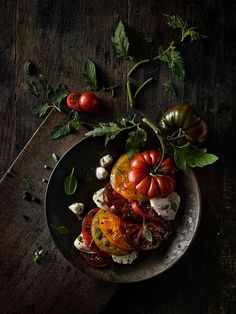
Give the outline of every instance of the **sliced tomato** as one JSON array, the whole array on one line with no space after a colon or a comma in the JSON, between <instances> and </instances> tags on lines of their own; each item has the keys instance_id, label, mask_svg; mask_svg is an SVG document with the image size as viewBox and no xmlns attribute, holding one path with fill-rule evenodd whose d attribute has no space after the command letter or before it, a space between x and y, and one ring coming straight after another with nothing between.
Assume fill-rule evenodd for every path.
<instances>
[{"instance_id":1,"label":"sliced tomato","mask_svg":"<svg viewBox=\"0 0 236 314\"><path fill-rule=\"evenodd\" d=\"M88 264L93 267L97 267L99 268L106 267L112 264L113 262L113 261L110 255L108 258L107 256L105 257L100 255L94 254L82 253L82 255Z\"/></svg>"},{"instance_id":2,"label":"sliced tomato","mask_svg":"<svg viewBox=\"0 0 236 314\"><path fill-rule=\"evenodd\" d=\"M88 213L85 217L82 222L82 235L86 246L88 246L91 250L92 252L96 252L99 250L96 245L94 245L92 236L91 232L91 228L92 220L96 213L98 212L99 208L95 208L88 212Z\"/></svg>"},{"instance_id":3,"label":"sliced tomato","mask_svg":"<svg viewBox=\"0 0 236 314\"><path fill-rule=\"evenodd\" d=\"M140 205L137 201L132 203L132 209L134 213L147 221L161 223L165 220L160 216L158 216L155 212L149 205L147 202L144 202Z\"/></svg>"},{"instance_id":4,"label":"sliced tomato","mask_svg":"<svg viewBox=\"0 0 236 314\"><path fill-rule=\"evenodd\" d=\"M127 221L129 221L133 220L133 221L137 220L137 216L132 210L132 201L125 199L122 195L118 193L112 188L111 184L108 184L105 189L103 193L104 201L107 206L108 206L109 210L115 214L116 215Z\"/></svg>"},{"instance_id":5,"label":"sliced tomato","mask_svg":"<svg viewBox=\"0 0 236 314\"><path fill-rule=\"evenodd\" d=\"M91 227L91 231L92 237L95 243L100 250L105 252L109 254L120 255L124 255L128 254L129 251L123 250L113 245L110 242L103 233L101 229L101 225L100 223L99 216L98 216L100 211L104 211L101 209L99 209L99 210L95 215L92 221Z\"/></svg>"},{"instance_id":6,"label":"sliced tomato","mask_svg":"<svg viewBox=\"0 0 236 314\"><path fill-rule=\"evenodd\" d=\"M98 215L100 223L101 230L104 235L107 239L113 246L125 251L132 251L134 248L129 245L126 240L126 234L122 232L121 223L121 218L117 216L110 211L99 210Z\"/></svg>"},{"instance_id":7,"label":"sliced tomato","mask_svg":"<svg viewBox=\"0 0 236 314\"><path fill-rule=\"evenodd\" d=\"M128 173L130 169L130 162L127 155L125 154L120 157L113 167L111 173L110 178L110 182L112 187L116 192L120 194L125 198L129 200L137 200L144 199L144 197L142 194L138 193L136 189L133 184L129 181L128 177Z\"/></svg>"}]
</instances>

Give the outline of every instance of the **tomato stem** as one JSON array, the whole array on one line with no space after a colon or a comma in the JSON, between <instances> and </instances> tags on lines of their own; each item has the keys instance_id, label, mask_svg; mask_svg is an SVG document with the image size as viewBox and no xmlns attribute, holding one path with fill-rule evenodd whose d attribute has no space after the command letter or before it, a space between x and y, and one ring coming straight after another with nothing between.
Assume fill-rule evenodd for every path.
<instances>
[{"instance_id":1,"label":"tomato stem","mask_svg":"<svg viewBox=\"0 0 236 314\"><path fill-rule=\"evenodd\" d=\"M165 143L164 138L159 134L161 133L160 130L155 124L145 117L141 120L146 124L153 130L157 137L161 145L161 156L159 161L155 167L154 170L154 172L155 174L161 165L163 161L165 152Z\"/></svg>"},{"instance_id":2,"label":"tomato stem","mask_svg":"<svg viewBox=\"0 0 236 314\"><path fill-rule=\"evenodd\" d=\"M137 96L144 87L148 84L154 80L154 78L152 77L143 82L137 90L134 95L134 98L138 97Z\"/></svg>"},{"instance_id":3,"label":"tomato stem","mask_svg":"<svg viewBox=\"0 0 236 314\"><path fill-rule=\"evenodd\" d=\"M128 79L131 75L140 65L150 62L150 59L144 59L134 64L134 65L129 71L127 75Z\"/></svg>"},{"instance_id":4,"label":"tomato stem","mask_svg":"<svg viewBox=\"0 0 236 314\"><path fill-rule=\"evenodd\" d=\"M132 83L129 81L127 81L127 90L129 102L130 107L132 108L134 105L134 96L132 90Z\"/></svg>"}]
</instances>

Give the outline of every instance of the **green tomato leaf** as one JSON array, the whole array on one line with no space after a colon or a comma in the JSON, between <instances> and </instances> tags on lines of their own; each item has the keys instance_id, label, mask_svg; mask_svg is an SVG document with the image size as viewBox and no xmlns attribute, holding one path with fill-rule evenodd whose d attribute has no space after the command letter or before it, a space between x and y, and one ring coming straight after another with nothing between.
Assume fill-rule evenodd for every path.
<instances>
[{"instance_id":1,"label":"green tomato leaf","mask_svg":"<svg viewBox=\"0 0 236 314\"><path fill-rule=\"evenodd\" d=\"M66 98L69 93L69 91L65 85L61 84L60 84L57 89L54 96L54 102L55 106L58 111L61 111L61 105L62 101Z\"/></svg>"},{"instance_id":2,"label":"green tomato leaf","mask_svg":"<svg viewBox=\"0 0 236 314\"><path fill-rule=\"evenodd\" d=\"M55 225L50 224L51 227L60 234L68 234L69 232L68 228L66 226L62 225L58 226L53 226Z\"/></svg>"},{"instance_id":3,"label":"green tomato leaf","mask_svg":"<svg viewBox=\"0 0 236 314\"><path fill-rule=\"evenodd\" d=\"M73 119L70 123L70 125L73 130L78 131L79 130L81 126L80 122L77 121Z\"/></svg>"},{"instance_id":4,"label":"green tomato leaf","mask_svg":"<svg viewBox=\"0 0 236 314\"><path fill-rule=\"evenodd\" d=\"M90 59L89 58L85 60L83 76L87 85L87 87L89 90L96 91L98 90L97 80L96 67L95 63Z\"/></svg>"},{"instance_id":5,"label":"green tomato leaf","mask_svg":"<svg viewBox=\"0 0 236 314\"><path fill-rule=\"evenodd\" d=\"M69 123L62 123L54 127L50 134L50 138L53 139L57 139L65 136L71 132Z\"/></svg>"},{"instance_id":6,"label":"green tomato leaf","mask_svg":"<svg viewBox=\"0 0 236 314\"><path fill-rule=\"evenodd\" d=\"M67 195L72 195L76 192L78 183L77 180L77 179L74 173L75 169L74 166L69 176L65 179L64 184L64 190Z\"/></svg>"},{"instance_id":7,"label":"green tomato leaf","mask_svg":"<svg viewBox=\"0 0 236 314\"><path fill-rule=\"evenodd\" d=\"M46 102L44 103L43 103L33 106L32 110L34 114L35 114L39 117L41 117L45 116L48 110L51 106Z\"/></svg>"},{"instance_id":8,"label":"green tomato leaf","mask_svg":"<svg viewBox=\"0 0 236 314\"><path fill-rule=\"evenodd\" d=\"M218 160L218 157L212 154L208 153L207 154L207 149L203 148L198 148L191 144L192 143L188 143L184 145L179 147L174 147L174 159L176 164L181 170L185 170L186 166L193 167L204 167L204 166L212 164Z\"/></svg>"},{"instance_id":9,"label":"green tomato leaf","mask_svg":"<svg viewBox=\"0 0 236 314\"><path fill-rule=\"evenodd\" d=\"M153 59L158 59L163 62L166 62L171 71L182 80L186 79L185 78L185 71L182 58L179 51L177 51L175 45L174 47L174 42L171 42L168 48L165 51L161 46L158 51L158 56Z\"/></svg>"},{"instance_id":10,"label":"green tomato leaf","mask_svg":"<svg viewBox=\"0 0 236 314\"><path fill-rule=\"evenodd\" d=\"M165 82L164 84L163 82L164 89L165 91L170 93L171 95L176 97L176 92L172 83L170 82Z\"/></svg>"},{"instance_id":11,"label":"green tomato leaf","mask_svg":"<svg viewBox=\"0 0 236 314\"><path fill-rule=\"evenodd\" d=\"M129 54L129 42L128 38L126 34L125 27L122 21L120 21L115 31L114 37L113 35L111 38L112 44L115 51L116 55L119 59L128 59L132 60L133 59Z\"/></svg>"},{"instance_id":12,"label":"green tomato leaf","mask_svg":"<svg viewBox=\"0 0 236 314\"><path fill-rule=\"evenodd\" d=\"M86 133L87 136L91 136L95 137L100 136L105 136L105 145L107 145L107 143L115 138L122 130L117 124L112 122L107 122L109 123L99 123L99 126L94 128L93 130Z\"/></svg>"},{"instance_id":13,"label":"green tomato leaf","mask_svg":"<svg viewBox=\"0 0 236 314\"><path fill-rule=\"evenodd\" d=\"M39 97L39 94L38 89L35 82L31 80L27 80L26 82L28 91L32 94L30 95L36 96L34 97Z\"/></svg>"},{"instance_id":14,"label":"green tomato leaf","mask_svg":"<svg viewBox=\"0 0 236 314\"><path fill-rule=\"evenodd\" d=\"M147 139L147 135L146 131L139 127L137 129L130 132L129 131L129 136L126 142L126 147L128 158L131 159L133 155L140 151L140 147L144 145Z\"/></svg>"},{"instance_id":15,"label":"green tomato leaf","mask_svg":"<svg viewBox=\"0 0 236 314\"><path fill-rule=\"evenodd\" d=\"M49 97L49 95L53 92L51 84L49 83L47 79L40 79L39 81L41 85L43 91L44 97L45 95L48 99Z\"/></svg>"}]
</instances>

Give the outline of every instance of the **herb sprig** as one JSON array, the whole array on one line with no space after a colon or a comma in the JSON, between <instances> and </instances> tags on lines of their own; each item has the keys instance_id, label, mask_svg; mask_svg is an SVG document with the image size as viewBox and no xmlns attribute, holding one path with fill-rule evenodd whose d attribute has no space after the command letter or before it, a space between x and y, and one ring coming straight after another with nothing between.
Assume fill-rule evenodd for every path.
<instances>
[{"instance_id":1,"label":"herb sprig","mask_svg":"<svg viewBox=\"0 0 236 314\"><path fill-rule=\"evenodd\" d=\"M87 132L86 135L95 137L100 136L105 136L105 145L106 145L117 137L117 135L124 131L129 131L127 140L126 141L126 147L127 153L130 158L139 151L140 147L146 143L147 137L146 131L142 127L141 129L140 123L135 122L135 116L132 118L124 117L116 122L118 123L111 122L105 123L101 123L97 126L91 131Z\"/></svg>"},{"instance_id":2,"label":"herb sprig","mask_svg":"<svg viewBox=\"0 0 236 314\"><path fill-rule=\"evenodd\" d=\"M183 20L183 18L177 15L172 15L162 14L167 18L167 22L169 26L175 29L177 29L176 28L181 30L181 42L183 42L186 37L190 35L191 41L194 41L202 39L207 38L207 36L203 35L196 31L197 27L190 27L187 22Z\"/></svg>"}]
</instances>

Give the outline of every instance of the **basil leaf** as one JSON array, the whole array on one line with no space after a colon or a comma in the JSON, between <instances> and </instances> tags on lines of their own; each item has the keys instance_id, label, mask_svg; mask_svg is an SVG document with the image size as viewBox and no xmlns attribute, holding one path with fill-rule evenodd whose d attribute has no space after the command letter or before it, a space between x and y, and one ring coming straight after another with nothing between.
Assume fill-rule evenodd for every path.
<instances>
[{"instance_id":1,"label":"basil leaf","mask_svg":"<svg viewBox=\"0 0 236 314\"><path fill-rule=\"evenodd\" d=\"M88 84L87 87L89 90L96 91L98 90L97 80L96 67L95 63L90 59L89 58L85 60L83 76L84 78L86 83Z\"/></svg>"},{"instance_id":2,"label":"basil leaf","mask_svg":"<svg viewBox=\"0 0 236 314\"><path fill-rule=\"evenodd\" d=\"M95 237L100 240L101 240L103 235L101 229L100 228L96 228L95 233Z\"/></svg>"},{"instance_id":3,"label":"basil leaf","mask_svg":"<svg viewBox=\"0 0 236 314\"><path fill-rule=\"evenodd\" d=\"M53 139L57 139L61 137L63 137L68 134L70 133L70 125L67 123L62 123L54 127L50 134L50 138Z\"/></svg>"},{"instance_id":4,"label":"basil leaf","mask_svg":"<svg viewBox=\"0 0 236 314\"><path fill-rule=\"evenodd\" d=\"M116 54L117 58L122 59L128 59L133 60L133 59L129 54L129 43L128 38L126 34L124 25L122 21L120 21L115 31L114 37L113 35L111 38L112 44Z\"/></svg>"},{"instance_id":5,"label":"basil leaf","mask_svg":"<svg viewBox=\"0 0 236 314\"><path fill-rule=\"evenodd\" d=\"M44 103L43 103L33 106L32 110L34 114L35 114L39 117L43 117L45 114L46 116L46 114L48 110L51 106L46 102Z\"/></svg>"},{"instance_id":6,"label":"basil leaf","mask_svg":"<svg viewBox=\"0 0 236 314\"><path fill-rule=\"evenodd\" d=\"M138 127L136 130L129 132L129 136L126 142L126 147L128 158L131 159L133 155L139 152L141 146L143 146L147 139L147 135L146 131L141 128Z\"/></svg>"},{"instance_id":7,"label":"basil leaf","mask_svg":"<svg viewBox=\"0 0 236 314\"><path fill-rule=\"evenodd\" d=\"M53 226L55 225L50 224L51 227L60 234L68 234L69 232L68 228L66 226L62 225L58 226Z\"/></svg>"},{"instance_id":8,"label":"basil leaf","mask_svg":"<svg viewBox=\"0 0 236 314\"><path fill-rule=\"evenodd\" d=\"M176 164L181 170L185 170L186 166L193 167L203 167L207 165L209 165L217 161L218 157L212 154L207 153L207 149L203 148L198 148L191 144L192 143L188 143L180 147L174 146L174 159Z\"/></svg>"},{"instance_id":9,"label":"basil leaf","mask_svg":"<svg viewBox=\"0 0 236 314\"><path fill-rule=\"evenodd\" d=\"M26 82L28 91L34 96L37 97L39 97L39 94L38 89L35 82L31 80L27 80Z\"/></svg>"},{"instance_id":10,"label":"basil leaf","mask_svg":"<svg viewBox=\"0 0 236 314\"><path fill-rule=\"evenodd\" d=\"M177 210L177 204L175 202L171 202L171 208L176 214Z\"/></svg>"},{"instance_id":11,"label":"basil leaf","mask_svg":"<svg viewBox=\"0 0 236 314\"><path fill-rule=\"evenodd\" d=\"M163 82L164 89L167 93L168 91L172 96L176 96L176 92L172 83L170 82L165 82L164 84Z\"/></svg>"},{"instance_id":12,"label":"basil leaf","mask_svg":"<svg viewBox=\"0 0 236 314\"><path fill-rule=\"evenodd\" d=\"M143 235L146 240L150 242L153 242L153 239L151 231L147 228L146 224L144 224L143 227Z\"/></svg>"},{"instance_id":13,"label":"basil leaf","mask_svg":"<svg viewBox=\"0 0 236 314\"><path fill-rule=\"evenodd\" d=\"M66 98L69 93L69 91L65 85L61 84L60 84L57 89L55 93L54 99L54 103L57 110L60 111L62 101Z\"/></svg>"},{"instance_id":14,"label":"basil leaf","mask_svg":"<svg viewBox=\"0 0 236 314\"><path fill-rule=\"evenodd\" d=\"M64 190L67 195L73 195L76 191L78 183L77 184L77 179L74 173L75 169L74 166L73 168L70 175L65 179L64 184Z\"/></svg>"}]
</instances>

